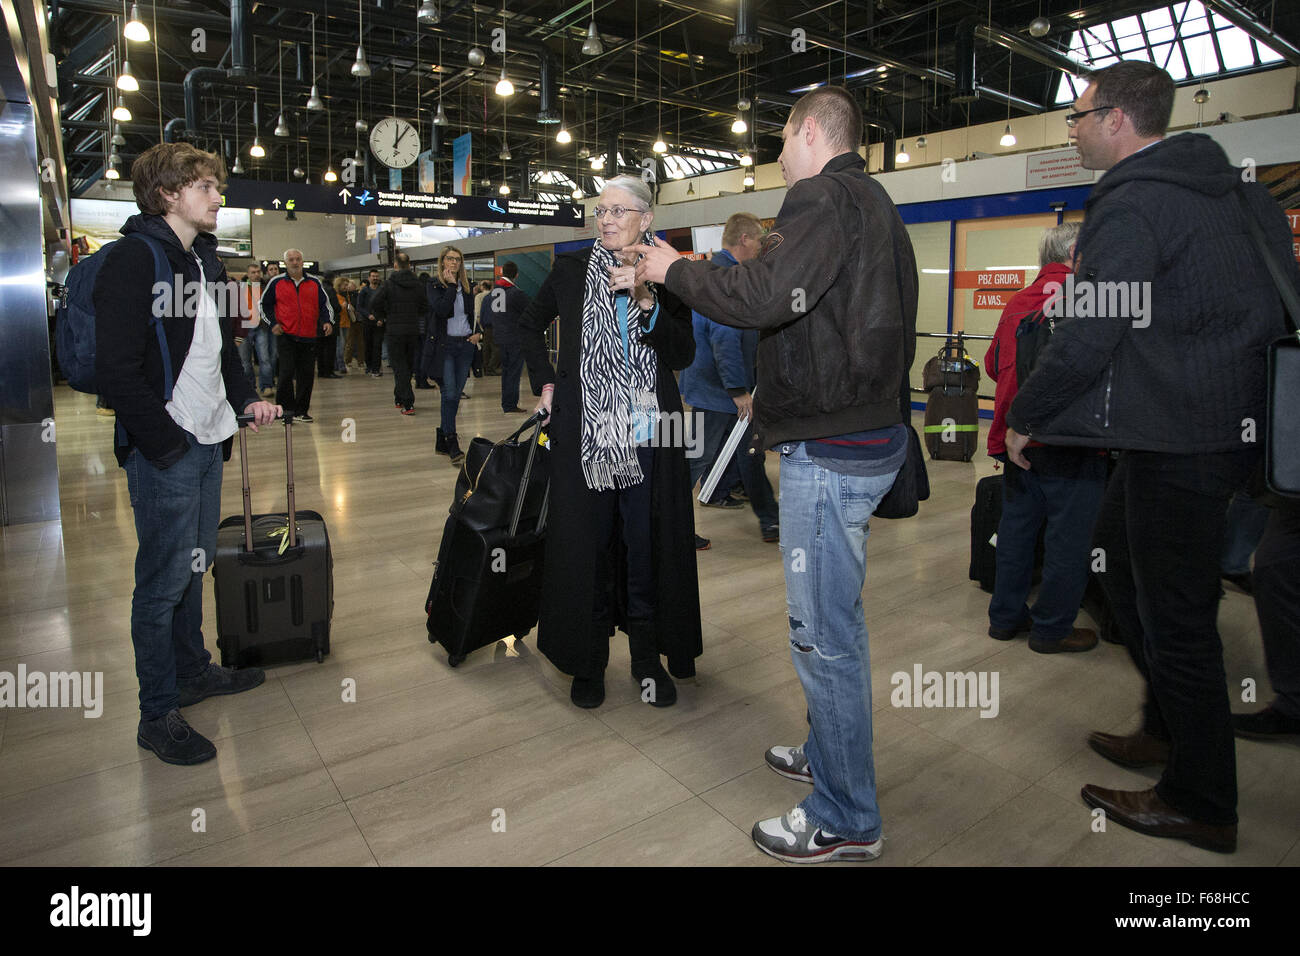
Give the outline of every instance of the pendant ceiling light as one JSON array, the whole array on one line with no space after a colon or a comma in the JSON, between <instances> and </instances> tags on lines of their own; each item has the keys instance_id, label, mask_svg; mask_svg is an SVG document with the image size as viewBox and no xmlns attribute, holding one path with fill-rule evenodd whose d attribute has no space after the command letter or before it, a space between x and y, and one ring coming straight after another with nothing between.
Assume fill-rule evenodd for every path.
<instances>
[{"instance_id":1,"label":"pendant ceiling light","mask_svg":"<svg viewBox=\"0 0 1300 956\"><path fill-rule=\"evenodd\" d=\"M742 182L744 187L749 188L754 186L755 182L754 177L752 173L746 173Z\"/></svg>"},{"instance_id":2,"label":"pendant ceiling light","mask_svg":"<svg viewBox=\"0 0 1300 956\"><path fill-rule=\"evenodd\" d=\"M579 185L575 187L571 193L571 198L577 201L583 199L583 192Z\"/></svg>"},{"instance_id":3,"label":"pendant ceiling light","mask_svg":"<svg viewBox=\"0 0 1300 956\"><path fill-rule=\"evenodd\" d=\"M112 118L120 122L128 122L132 120L132 113L126 105L123 97L119 95L117 103L112 113Z\"/></svg>"},{"instance_id":4,"label":"pendant ceiling light","mask_svg":"<svg viewBox=\"0 0 1300 956\"><path fill-rule=\"evenodd\" d=\"M744 134L749 130L746 122L742 116L738 114L731 127L732 134Z\"/></svg>"},{"instance_id":5,"label":"pendant ceiling light","mask_svg":"<svg viewBox=\"0 0 1300 956\"><path fill-rule=\"evenodd\" d=\"M358 117L355 122L354 125L355 130L359 133L364 133L368 131L368 123L362 118Z\"/></svg>"},{"instance_id":6,"label":"pendant ceiling light","mask_svg":"<svg viewBox=\"0 0 1300 956\"><path fill-rule=\"evenodd\" d=\"M666 153L668 146L661 136L652 144L652 150L656 153L661 154Z\"/></svg>"},{"instance_id":7,"label":"pendant ceiling light","mask_svg":"<svg viewBox=\"0 0 1300 956\"><path fill-rule=\"evenodd\" d=\"M364 35L362 3L358 0L358 36L359 40L356 53L356 58L351 68L352 75L359 77L370 77L371 71L366 60L362 39Z\"/></svg>"},{"instance_id":8,"label":"pendant ceiling light","mask_svg":"<svg viewBox=\"0 0 1300 956\"><path fill-rule=\"evenodd\" d=\"M316 80L315 66L316 52L315 25L317 16L313 13L311 30L312 36L312 69L313 81L306 105L306 109L313 111L323 111L325 107L319 95Z\"/></svg>"},{"instance_id":9,"label":"pendant ceiling light","mask_svg":"<svg viewBox=\"0 0 1300 956\"><path fill-rule=\"evenodd\" d=\"M514 87L507 74L505 66L503 65L498 82L495 88L496 94L503 97L507 97L513 95L515 91Z\"/></svg>"},{"instance_id":10,"label":"pendant ceiling light","mask_svg":"<svg viewBox=\"0 0 1300 956\"><path fill-rule=\"evenodd\" d=\"M449 124L449 122L445 114L442 103L440 101L433 121L433 125L438 126L445 126Z\"/></svg>"},{"instance_id":11,"label":"pendant ceiling light","mask_svg":"<svg viewBox=\"0 0 1300 956\"><path fill-rule=\"evenodd\" d=\"M282 138L288 138L291 134L286 119L283 96L283 46L277 43L277 53L278 61L277 65L278 79L279 117L272 135Z\"/></svg>"},{"instance_id":12,"label":"pendant ceiling light","mask_svg":"<svg viewBox=\"0 0 1300 956\"><path fill-rule=\"evenodd\" d=\"M129 19L124 28L124 35L127 40L138 42L148 42L150 38L150 33L147 27L139 18L138 4L132 3Z\"/></svg>"},{"instance_id":13,"label":"pendant ceiling light","mask_svg":"<svg viewBox=\"0 0 1300 956\"><path fill-rule=\"evenodd\" d=\"M293 177L300 179L305 178L306 174L305 170L300 166L296 166L293 171Z\"/></svg>"},{"instance_id":14,"label":"pendant ceiling light","mask_svg":"<svg viewBox=\"0 0 1300 956\"><path fill-rule=\"evenodd\" d=\"M739 162L741 166L748 167L753 165L753 158L747 151L740 156Z\"/></svg>"},{"instance_id":15,"label":"pendant ceiling light","mask_svg":"<svg viewBox=\"0 0 1300 956\"><path fill-rule=\"evenodd\" d=\"M242 175L245 171L238 156L236 158L230 169L230 173L233 175Z\"/></svg>"},{"instance_id":16,"label":"pendant ceiling light","mask_svg":"<svg viewBox=\"0 0 1300 956\"><path fill-rule=\"evenodd\" d=\"M105 172L105 178L111 180L118 180L120 177L120 171L114 166L110 165Z\"/></svg>"},{"instance_id":17,"label":"pendant ceiling light","mask_svg":"<svg viewBox=\"0 0 1300 956\"><path fill-rule=\"evenodd\" d=\"M111 143L115 146L123 146L126 142L119 125L114 124L113 133L111 140Z\"/></svg>"},{"instance_id":18,"label":"pendant ceiling light","mask_svg":"<svg viewBox=\"0 0 1300 956\"><path fill-rule=\"evenodd\" d=\"M255 90L255 101L253 111L253 122L255 133L255 137L249 151L250 156L259 159L265 157L265 149L260 143L260 137L258 133L259 119L259 111L257 95Z\"/></svg>"},{"instance_id":19,"label":"pendant ceiling light","mask_svg":"<svg viewBox=\"0 0 1300 956\"><path fill-rule=\"evenodd\" d=\"M509 195L511 191L509 185L504 182L503 181L498 190L499 194L503 196Z\"/></svg>"},{"instance_id":20,"label":"pendant ceiling light","mask_svg":"<svg viewBox=\"0 0 1300 956\"><path fill-rule=\"evenodd\" d=\"M417 12L417 20L431 25L436 24L440 21L440 15L434 0L423 0Z\"/></svg>"},{"instance_id":21,"label":"pendant ceiling light","mask_svg":"<svg viewBox=\"0 0 1300 956\"><path fill-rule=\"evenodd\" d=\"M331 183L337 181L337 175L331 166L327 166L327 169L323 175L323 181Z\"/></svg>"},{"instance_id":22,"label":"pendant ceiling light","mask_svg":"<svg viewBox=\"0 0 1300 956\"><path fill-rule=\"evenodd\" d=\"M603 158L599 156L591 156L590 165L593 170L599 170L603 168L605 164L605 162Z\"/></svg>"},{"instance_id":23,"label":"pendant ceiling light","mask_svg":"<svg viewBox=\"0 0 1300 956\"><path fill-rule=\"evenodd\" d=\"M512 155L507 143L503 142L503 146L499 154L498 158L504 161L508 161L512 159Z\"/></svg>"},{"instance_id":24,"label":"pendant ceiling light","mask_svg":"<svg viewBox=\"0 0 1300 956\"><path fill-rule=\"evenodd\" d=\"M436 69L438 73L438 103L436 112L432 122L434 126L444 126L448 125L448 121L444 111L442 100L442 89L443 71L442 60L441 37L439 37L438 62Z\"/></svg>"},{"instance_id":25,"label":"pendant ceiling light","mask_svg":"<svg viewBox=\"0 0 1300 956\"><path fill-rule=\"evenodd\" d=\"M910 162L910 154L907 152L905 142L900 141L898 151L895 158L896 164L901 165Z\"/></svg>"},{"instance_id":26,"label":"pendant ceiling light","mask_svg":"<svg viewBox=\"0 0 1300 956\"><path fill-rule=\"evenodd\" d=\"M589 25L586 38L581 49L582 53L587 56L599 56L605 51L600 38L595 18L595 4L593 0L592 5L592 18Z\"/></svg>"},{"instance_id":27,"label":"pendant ceiling light","mask_svg":"<svg viewBox=\"0 0 1300 956\"><path fill-rule=\"evenodd\" d=\"M1011 131L1008 122L1004 128L1004 132L999 141L1000 145L1004 147L1010 147L1016 145L1017 141L1016 137Z\"/></svg>"},{"instance_id":28,"label":"pendant ceiling light","mask_svg":"<svg viewBox=\"0 0 1300 956\"><path fill-rule=\"evenodd\" d=\"M124 92L136 92L140 89L138 81L130 71L129 61L124 61L122 71L115 82L118 89Z\"/></svg>"},{"instance_id":29,"label":"pendant ceiling light","mask_svg":"<svg viewBox=\"0 0 1300 956\"><path fill-rule=\"evenodd\" d=\"M568 130L562 125L556 136L556 142L563 145L572 142L572 137Z\"/></svg>"}]
</instances>

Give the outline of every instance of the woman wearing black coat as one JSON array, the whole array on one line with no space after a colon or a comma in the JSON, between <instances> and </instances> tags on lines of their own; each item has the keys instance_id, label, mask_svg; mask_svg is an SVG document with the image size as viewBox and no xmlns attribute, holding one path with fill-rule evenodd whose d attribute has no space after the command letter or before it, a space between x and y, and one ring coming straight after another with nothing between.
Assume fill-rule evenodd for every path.
<instances>
[{"instance_id":1,"label":"woman wearing black coat","mask_svg":"<svg viewBox=\"0 0 1300 956\"><path fill-rule=\"evenodd\" d=\"M552 478L538 647L560 670L574 677L570 698L581 708L602 704L610 637L617 625L629 634L633 677L641 684L643 700L661 707L676 701L676 688L659 660L665 654L673 677L692 677L702 648L693 513L685 455L682 405L673 372L689 366L695 350L690 309L664 288L636 286L632 268L618 252L641 241L653 218L649 191L640 179L623 176L608 181L597 206L597 243L589 250L560 254L538 294L519 321L519 338L534 382L545 383L539 410L548 411ZM543 333L558 314L559 351L556 370L549 365Z\"/></svg>"}]
</instances>

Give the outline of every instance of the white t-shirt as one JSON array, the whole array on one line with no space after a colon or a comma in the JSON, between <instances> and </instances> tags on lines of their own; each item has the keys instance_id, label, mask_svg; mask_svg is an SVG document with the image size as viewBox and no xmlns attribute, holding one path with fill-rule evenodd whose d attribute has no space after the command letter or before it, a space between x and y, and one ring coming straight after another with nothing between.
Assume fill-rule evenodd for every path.
<instances>
[{"instance_id":1,"label":"white t-shirt","mask_svg":"<svg viewBox=\"0 0 1300 956\"><path fill-rule=\"evenodd\" d=\"M217 444L234 435L238 428L235 412L227 401L222 371L222 338L217 307L208 289L201 260L192 253L199 264L203 293L200 297L191 345L174 383L173 396L165 407L173 420L203 444Z\"/></svg>"}]
</instances>

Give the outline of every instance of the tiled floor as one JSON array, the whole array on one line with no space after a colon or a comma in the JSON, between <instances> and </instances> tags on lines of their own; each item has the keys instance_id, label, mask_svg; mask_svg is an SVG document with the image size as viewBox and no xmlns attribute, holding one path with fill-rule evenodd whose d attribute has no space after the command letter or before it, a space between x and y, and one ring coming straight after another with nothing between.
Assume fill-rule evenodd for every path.
<instances>
[{"instance_id":1,"label":"tiled floor","mask_svg":"<svg viewBox=\"0 0 1300 956\"><path fill-rule=\"evenodd\" d=\"M245 695L211 699L187 711L187 718L218 745L218 759L192 769L166 766L136 746L137 690L128 625L135 540L125 478L111 456L111 420L96 418L93 399L61 388L55 393L64 521L0 530L0 669L103 671L105 708L97 720L72 710L0 709L0 864L706 864L775 865L748 840L752 822L793 807L805 789L762 768L764 747L803 740L804 706L788 653L782 572L777 548L760 542L752 514L699 510L696 522L714 548L698 556L706 652L673 709L649 709L629 676L626 641L614 640L605 706L589 712L570 705L567 680L525 640L483 649L454 671L425 635L422 607L456 471L432 451L437 392L419 392L418 415L404 419L390 405L391 383L356 374L316 385L315 425L294 427L298 506L326 515L335 554L336 611L328 660L273 669L265 685ZM885 865L1099 865L1300 864L1300 748L1239 741L1240 850L1227 858L1113 827L1098 834L1077 792L1083 783L1139 788L1154 778L1104 762L1083 744L1087 730L1126 731L1136 725L1140 686L1125 652L1108 644L1086 655L1041 656L985 637L987 596L966 578L974 482L993 468L981 455L973 464L929 463L934 493L917 520L874 522L864 601L873 654L876 766L886 837ZM894 708L890 677L919 663L927 671L998 671L1001 711L989 720L972 710ZM1270 695L1251 601L1233 590L1221 606L1230 690L1254 677L1262 702ZM274 430L253 438L254 508L283 509L282 442ZM472 399L462 404L461 436L506 434L493 379L471 382ZM223 489L223 514L239 512L238 463L232 460ZM342 700L346 678L356 681L356 703ZM355 423L355 442L343 441L346 418ZM209 584L206 623L214 621Z\"/></svg>"}]
</instances>

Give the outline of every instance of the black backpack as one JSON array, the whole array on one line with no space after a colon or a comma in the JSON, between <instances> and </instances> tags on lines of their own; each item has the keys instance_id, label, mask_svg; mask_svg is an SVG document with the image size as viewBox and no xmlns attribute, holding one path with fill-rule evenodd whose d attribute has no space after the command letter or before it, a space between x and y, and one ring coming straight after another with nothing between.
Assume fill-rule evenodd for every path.
<instances>
[{"instance_id":1,"label":"black backpack","mask_svg":"<svg viewBox=\"0 0 1300 956\"><path fill-rule=\"evenodd\" d=\"M1017 387L1022 389L1036 366L1040 356L1049 343L1055 327L1054 320L1046 316L1042 308L1026 315L1021 319L1016 331L1016 365Z\"/></svg>"}]
</instances>

